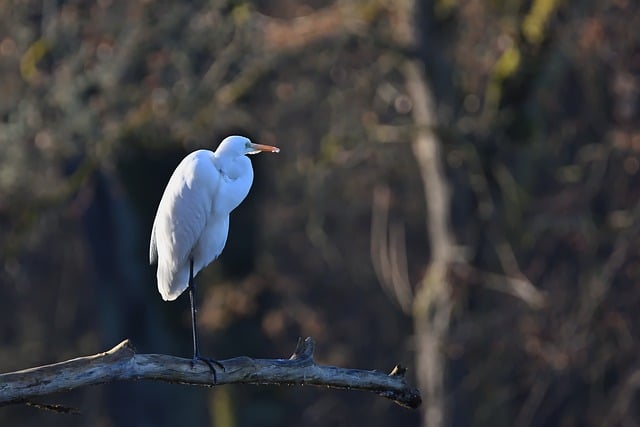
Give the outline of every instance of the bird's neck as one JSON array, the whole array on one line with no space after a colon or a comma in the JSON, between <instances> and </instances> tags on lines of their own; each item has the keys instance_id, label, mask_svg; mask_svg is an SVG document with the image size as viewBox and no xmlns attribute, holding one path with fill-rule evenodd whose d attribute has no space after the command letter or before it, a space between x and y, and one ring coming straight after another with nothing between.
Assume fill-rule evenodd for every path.
<instances>
[{"instance_id":1,"label":"bird's neck","mask_svg":"<svg viewBox=\"0 0 640 427\"><path fill-rule=\"evenodd\" d=\"M246 162L249 159L245 156L237 157L233 157L221 155L214 153L213 160L215 166L221 174L227 178L232 180L236 179L241 176L245 173L247 167ZM250 162L249 167L250 169Z\"/></svg>"},{"instance_id":2,"label":"bird's neck","mask_svg":"<svg viewBox=\"0 0 640 427\"><path fill-rule=\"evenodd\" d=\"M247 195L251 187L253 179L253 171L249 157L245 156L242 156L231 159L222 157L214 157L214 162L222 176L218 196L222 202L220 206L226 206L228 210L227 214L241 203Z\"/></svg>"}]
</instances>

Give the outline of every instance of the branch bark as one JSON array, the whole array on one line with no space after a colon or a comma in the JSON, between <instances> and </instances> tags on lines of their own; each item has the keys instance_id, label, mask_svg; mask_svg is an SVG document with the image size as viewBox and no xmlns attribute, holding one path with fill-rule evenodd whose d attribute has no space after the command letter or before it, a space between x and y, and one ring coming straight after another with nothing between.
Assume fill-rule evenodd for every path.
<instances>
[{"instance_id":1,"label":"branch bark","mask_svg":"<svg viewBox=\"0 0 640 427\"><path fill-rule=\"evenodd\" d=\"M211 371L205 363L199 363L192 367L192 360L161 354L137 354L129 340L125 340L107 352L0 375L0 406L15 403L32 403L31 399L84 386L124 380L158 380L167 382L210 387L214 385ZM397 365L389 375L379 372L318 365L313 360L314 341L310 338L300 341L290 359L255 359L247 357L238 357L219 361L225 369L216 369L217 385L237 384L309 385L332 388L368 391L375 393L407 408L417 408L421 403L420 391L407 384L404 375L405 369Z\"/></svg>"}]
</instances>

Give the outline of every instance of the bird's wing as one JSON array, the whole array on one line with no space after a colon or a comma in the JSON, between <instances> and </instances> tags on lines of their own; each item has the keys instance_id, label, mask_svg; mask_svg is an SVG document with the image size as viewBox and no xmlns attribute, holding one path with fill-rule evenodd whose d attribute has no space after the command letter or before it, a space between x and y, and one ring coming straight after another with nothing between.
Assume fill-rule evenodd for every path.
<instances>
[{"instance_id":1,"label":"bird's wing","mask_svg":"<svg viewBox=\"0 0 640 427\"><path fill-rule=\"evenodd\" d=\"M159 205L152 232L150 248L150 259L157 257L159 265L166 274L162 278L158 276L158 286L174 291L176 287L181 287L186 284L174 283L174 279L178 276L179 270L188 266L188 259L205 228L208 219L212 211L220 180L220 173L214 166L211 158L212 152L204 150L199 150L187 156L178 166L171 177Z\"/></svg>"},{"instance_id":2,"label":"bird's wing","mask_svg":"<svg viewBox=\"0 0 640 427\"><path fill-rule=\"evenodd\" d=\"M153 227L152 229L150 242L149 255L149 260L150 264L154 264L157 260L158 256L157 252L156 233L156 220L154 219Z\"/></svg>"}]
</instances>

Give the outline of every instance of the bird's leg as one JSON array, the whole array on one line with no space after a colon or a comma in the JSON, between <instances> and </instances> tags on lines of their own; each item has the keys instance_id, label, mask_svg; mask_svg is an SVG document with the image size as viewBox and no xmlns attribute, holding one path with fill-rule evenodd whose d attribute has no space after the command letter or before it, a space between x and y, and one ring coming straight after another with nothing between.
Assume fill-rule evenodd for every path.
<instances>
[{"instance_id":1,"label":"bird's leg","mask_svg":"<svg viewBox=\"0 0 640 427\"><path fill-rule=\"evenodd\" d=\"M197 328L196 315L196 293L194 280L193 275L193 260L191 257L190 261L189 282L189 291L191 308L192 320L193 349L194 357L194 361L200 357L199 351L198 340Z\"/></svg>"},{"instance_id":2,"label":"bird's leg","mask_svg":"<svg viewBox=\"0 0 640 427\"><path fill-rule=\"evenodd\" d=\"M217 384L217 376L213 364L217 365L224 370L224 366L219 362L213 359L204 357L201 356L199 351L197 327L196 316L197 309L196 308L196 292L193 274L193 258L190 258L189 287L189 291L191 307L192 321L193 347L193 352L194 352L192 364L194 365L198 361L202 361L206 363L212 372L214 379L214 384Z\"/></svg>"}]
</instances>

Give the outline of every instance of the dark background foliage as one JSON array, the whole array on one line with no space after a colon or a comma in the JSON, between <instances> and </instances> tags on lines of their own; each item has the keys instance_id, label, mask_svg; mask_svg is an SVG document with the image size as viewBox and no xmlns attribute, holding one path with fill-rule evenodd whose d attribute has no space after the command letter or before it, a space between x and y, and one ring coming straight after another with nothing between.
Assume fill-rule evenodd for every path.
<instances>
[{"instance_id":1,"label":"dark background foliage","mask_svg":"<svg viewBox=\"0 0 640 427\"><path fill-rule=\"evenodd\" d=\"M414 98L407 85L406 61L419 61L435 105L437 138L450 194L450 221L456 252L448 264L447 290L453 308L438 353L445 359L445 425L634 425L638 423L640 269L638 248L640 43L640 12L635 0L427 1L398 1L227 1L11 0L0 2L0 370L5 372L102 351L129 337L140 352L190 355L188 298L164 304L156 291L154 269L147 264L149 234L155 210L169 175L184 155L197 148L214 149L223 137L234 132L283 149L279 155L254 156L255 182L249 197L232 215L229 241L221 258L199 275L204 353L219 358L237 356L286 357L300 335L315 337L317 362L385 371L401 361L416 376L414 361L422 348L414 335L416 311L410 308L413 292L397 293L402 282L416 289L429 272L431 248L424 185L411 143L415 131ZM227 386L212 390L153 383L125 383L93 387L42 400L80 408L80 415L65 416L17 406L0 409L1 425L179 425L255 426L304 425L421 425L424 417L371 395L304 388ZM396 275L387 281L372 250L381 237L371 225L377 214L386 219Z\"/></svg>"}]
</instances>

